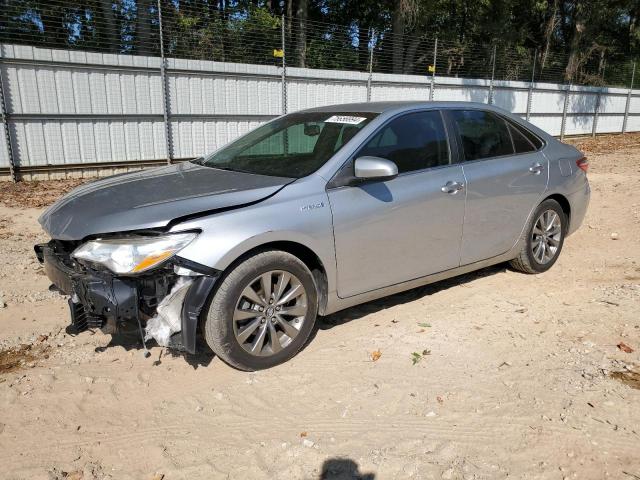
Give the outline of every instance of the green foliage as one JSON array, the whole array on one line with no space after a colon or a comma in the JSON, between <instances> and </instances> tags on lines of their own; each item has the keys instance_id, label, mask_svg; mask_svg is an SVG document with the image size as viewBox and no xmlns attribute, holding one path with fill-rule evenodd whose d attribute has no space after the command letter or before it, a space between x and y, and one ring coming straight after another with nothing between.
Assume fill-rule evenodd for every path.
<instances>
[{"instance_id":1,"label":"green foliage","mask_svg":"<svg viewBox=\"0 0 640 480\"><path fill-rule=\"evenodd\" d=\"M412 364L415 365L421 361L422 360L422 356L420 353L416 352L412 352L411 356Z\"/></svg>"},{"instance_id":2,"label":"green foliage","mask_svg":"<svg viewBox=\"0 0 640 480\"><path fill-rule=\"evenodd\" d=\"M164 48L166 56L221 61L280 65L282 60L273 56L273 50L281 47L282 14L292 14L284 20L286 61L288 65L328 69L367 70L369 63L369 48L373 46L373 70L382 72L426 75L433 61L434 41L438 38L436 75L489 78L495 69L495 78L528 81L533 77L541 81L628 85L632 62L640 53L640 3L636 0L443 0L285 0L281 2L262 0L161 0ZM85 0L79 3L68 0L0 0L0 42L44 45L55 48L77 48L103 51L158 55L160 34L156 0Z\"/></svg>"}]
</instances>

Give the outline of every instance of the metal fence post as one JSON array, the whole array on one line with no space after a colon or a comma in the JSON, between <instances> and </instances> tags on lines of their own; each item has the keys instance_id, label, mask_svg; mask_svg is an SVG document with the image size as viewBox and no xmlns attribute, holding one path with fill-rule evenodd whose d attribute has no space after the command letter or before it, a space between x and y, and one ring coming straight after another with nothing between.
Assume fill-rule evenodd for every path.
<instances>
[{"instance_id":1,"label":"metal fence post","mask_svg":"<svg viewBox=\"0 0 640 480\"><path fill-rule=\"evenodd\" d=\"M535 72L537 56L537 48L534 53L532 72L530 85L528 91L527 101L526 114L526 120L529 121L530 119L531 112L532 98L534 86L535 76Z\"/></svg>"},{"instance_id":2,"label":"metal fence post","mask_svg":"<svg viewBox=\"0 0 640 480\"><path fill-rule=\"evenodd\" d=\"M496 49L497 45L495 44L494 43L492 58L492 70L489 88L488 103L489 105L493 104L493 86L495 74L496 56Z\"/></svg>"},{"instance_id":3,"label":"metal fence post","mask_svg":"<svg viewBox=\"0 0 640 480\"><path fill-rule=\"evenodd\" d=\"M372 76L373 54L374 47L373 40L375 33L375 29L371 29L371 35L372 43L370 48L370 52L368 69L367 92L367 102L371 101Z\"/></svg>"},{"instance_id":4,"label":"metal fence post","mask_svg":"<svg viewBox=\"0 0 640 480\"><path fill-rule=\"evenodd\" d=\"M634 79L636 66L636 62L633 62L631 81L630 87L627 96L624 115L622 130L622 133L626 133L628 117L629 114L630 102L633 90Z\"/></svg>"},{"instance_id":5,"label":"metal fence post","mask_svg":"<svg viewBox=\"0 0 640 480\"><path fill-rule=\"evenodd\" d=\"M287 113L287 90L286 67L285 30L285 15L283 14L281 18L281 37L282 59L281 87L282 89L282 113L285 114Z\"/></svg>"},{"instance_id":6,"label":"metal fence post","mask_svg":"<svg viewBox=\"0 0 640 480\"><path fill-rule=\"evenodd\" d=\"M0 110L7 149L11 179L16 183L18 180L13 153L11 137L11 133L9 125L9 115L7 109L5 98L2 74L2 60L3 56L2 53L3 45L0 44Z\"/></svg>"},{"instance_id":7,"label":"metal fence post","mask_svg":"<svg viewBox=\"0 0 640 480\"><path fill-rule=\"evenodd\" d=\"M433 61L433 67L432 71L429 96L429 100L431 101L434 99L435 79L437 60L437 53L438 39L436 36L434 44Z\"/></svg>"},{"instance_id":8,"label":"metal fence post","mask_svg":"<svg viewBox=\"0 0 640 480\"><path fill-rule=\"evenodd\" d=\"M560 140L563 141L565 135L566 121L568 106L571 87L571 83L570 85L569 83L565 91L564 105L563 108L561 125Z\"/></svg>"},{"instance_id":9,"label":"metal fence post","mask_svg":"<svg viewBox=\"0 0 640 480\"><path fill-rule=\"evenodd\" d=\"M171 164L173 159L173 150L170 123L169 125L170 106L168 94L166 71L166 62L164 50L163 35L163 26L162 17L161 0L157 0L158 17L159 25L160 48L161 62L161 68L160 68L162 88L162 96L163 116L165 131L165 139L167 158L167 164Z\"/></svg>"}]
</instances>

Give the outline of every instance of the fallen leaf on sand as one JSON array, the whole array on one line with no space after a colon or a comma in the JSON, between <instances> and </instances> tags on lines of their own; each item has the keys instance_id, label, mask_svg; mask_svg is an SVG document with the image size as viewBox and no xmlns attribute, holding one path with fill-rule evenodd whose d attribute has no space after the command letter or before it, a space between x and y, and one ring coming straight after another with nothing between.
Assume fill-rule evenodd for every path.
<instances>
[{"instance_id":1,"label":"fallen leaf on sand","mask_svg":"<svg viewBox=\"0 0 640 480\"><path fill-rule=\"evenodd\" d=\"M634 351L635 350L623 342L620 342L617 346L619 349L626 353L633 353Z\"/></svg>"},{"instance_id":2,"label":"fallen leaf on sand","mask_svg":"<svg viewBox=\"0 0 640 480\"><path fill-rule=\"evenodd\" d=\"M430 328L432 324L426 323L422 322L424 323L418 323L418 326L426 328Z\"/></svg>"},{"instance_id":3,"label":"fallen leaf on sand","mask_svg":"<svg viewBox=\"0 0 640 480\"><path fill-rule=\"evenodd\" d=\"M411 353L412 364L415 365L423 359L423 357L431 354L431 350L429 349L425 349L421 352L423 353L413 352Z\"/></svg>"},{"instance_id":4,"label":"fallen leaf on sand","mask_svg":"<svg viewBox=\"0 0 640 480\"><path fill-rule=\"evenodd\" d=\"M304 431L300 433L300 437L307 437L307 435L308 435L306 431Z\"/></svg>"},{"instance_id":5,"label":"fallen leaf on sand","mask_svg":"<svg viewBox=\"0 0 640 480\"><path fill-rule=\"evenodd\" d=\"M382 354L380 350L376 350L371 353L371 358L373 362L376 362L380 358Z\"/></svg>"},{"instance_id":6,"label":"fallen leaf on sand","mask_svg":"<svg viewBox=\"0 0 640 480\"><path fill-rule=\"evenodd\" d=\"M412 364L415 365L422 360L422 356L421 354L417 352L414 352L411 354Z\"/></svg>"}]
</instances>

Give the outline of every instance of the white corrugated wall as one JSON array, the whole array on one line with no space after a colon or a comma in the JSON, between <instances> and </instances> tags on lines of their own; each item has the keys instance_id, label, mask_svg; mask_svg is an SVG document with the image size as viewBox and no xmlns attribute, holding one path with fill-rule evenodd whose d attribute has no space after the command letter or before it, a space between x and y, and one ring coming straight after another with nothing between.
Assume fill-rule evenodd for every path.
<instances>
[{"instance_id":1,"label":"white corrugated wall","mask_svg":"<svg viewBox=\"0 0 640 480\"><path fill-rule=\"evenodd\" d=\"M14 157L18 166L37 166L162 160L167 158L160 58L47 49L4 44L1 48L0 73L3 79ZM179 159L196 157L212 151L281 113L284 106L280 67L175 59L168 59L166 88L173 157ZM530 101L530 121L552 134L560 135L565 99L567 103L565 135L592 133L595 109L600 95L597 133L622 131L628 90L615 88L572 87L567 100L565 85L495 81L491 95L493 104L524 117ZM322 105L367 101L368 73L288 68L287 73L286 104L289 112ZM373 73L371 80L371 100L426 100L430 99L431 77ZM433 100L461 100L488 103L490 95L490 81L483 80L436 77ZM640 131L640 92L634 91L630 99L627 131ZM9 167L9 155L3 134L0 139L0 167Z\"/></svg>"}]
</instances>

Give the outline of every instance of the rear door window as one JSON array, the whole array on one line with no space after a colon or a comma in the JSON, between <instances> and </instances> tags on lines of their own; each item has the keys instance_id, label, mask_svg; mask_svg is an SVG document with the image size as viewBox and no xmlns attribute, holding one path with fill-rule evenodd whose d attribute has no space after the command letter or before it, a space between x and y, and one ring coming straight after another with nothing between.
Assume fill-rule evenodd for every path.
<instances>
[{"instance_id":1,"label":"rear door window","mask_svg":"<svg viewBox=\"0 0 640 480\"><path fill-rule=\"evenodd\" d=\"M464 154L464 159L468 161L514 154L514 149L506 122L497 116L489 112L478 110L452 110L451 114L461 140Z\"/></svg>"}]
</instances>

